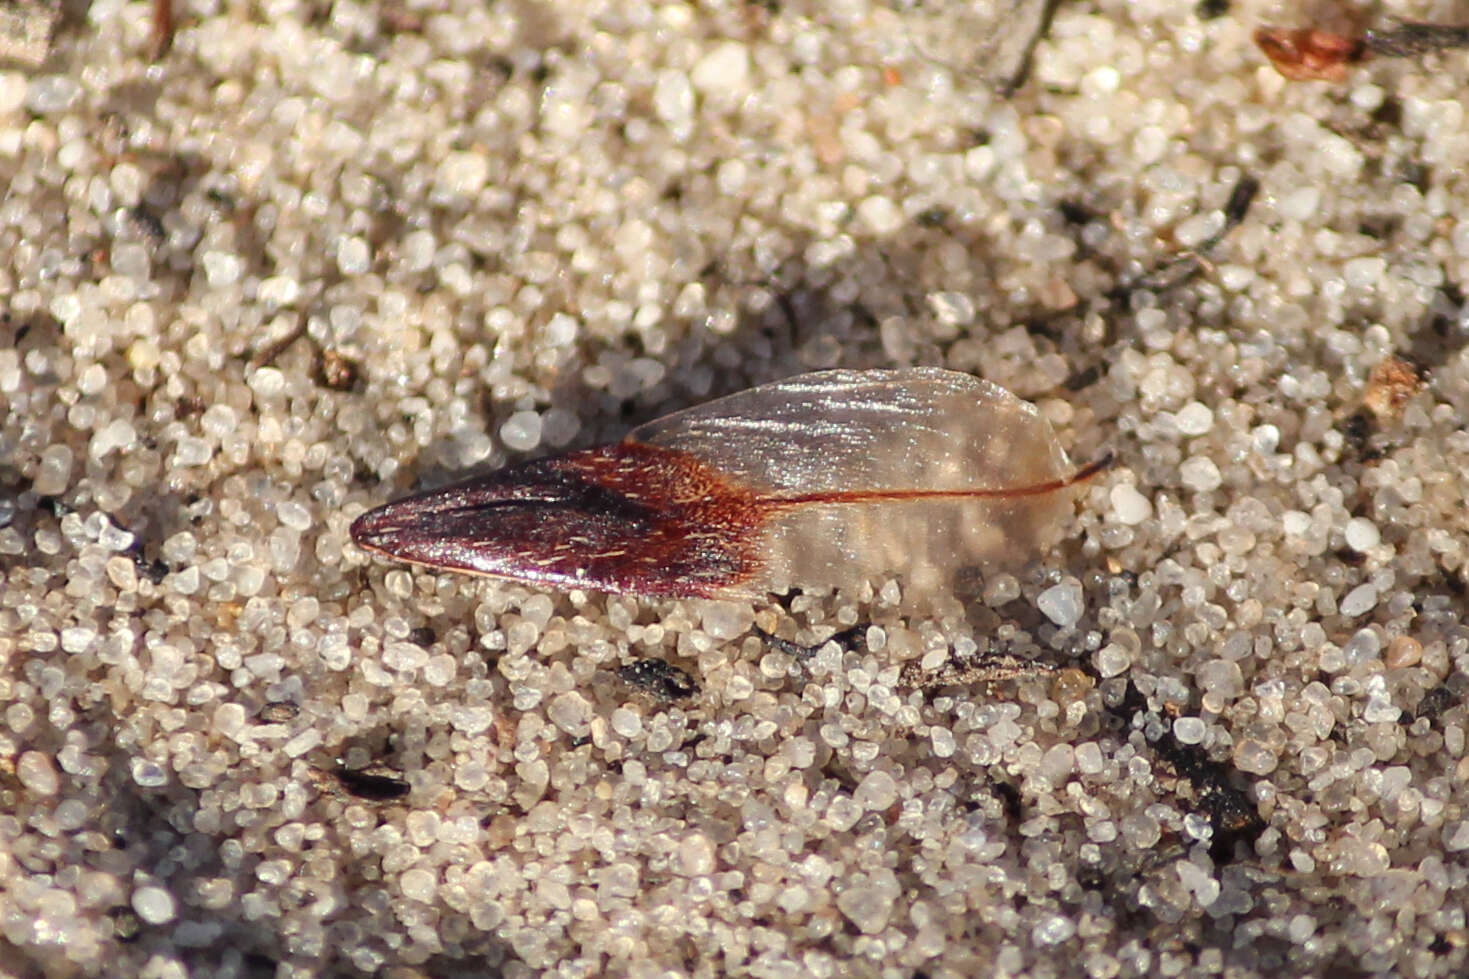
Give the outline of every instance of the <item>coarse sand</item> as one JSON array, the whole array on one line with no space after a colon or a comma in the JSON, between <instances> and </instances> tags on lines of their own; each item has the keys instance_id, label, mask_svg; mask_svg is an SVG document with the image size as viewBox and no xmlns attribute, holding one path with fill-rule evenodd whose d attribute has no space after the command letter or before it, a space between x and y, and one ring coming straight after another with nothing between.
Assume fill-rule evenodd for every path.
<instances>
[{"instance_id":1,"label":"coarse sand","mask_svg":"<svg viewBox=\"0 0 1469 979\"><path fill-rule=\"evenodd\" d=\"M835 0L831 2L180 2L172 45L155 60L148 2L65 4L45 61L0 70L0 973L24 977L814 976L1463 975L1469 965L1466 563L1469 381L1468 52L1356 63L1341 83L1286 81L1253 45L1256 26L1308 26L1309 9L1280 3L1063 3L1021 72L1034 4ZM748 604L634 600L409 569L356 550L346 528L364 510L460 473L608 440L661 413L804 370L915 365L967 370L1038 404L1074 461L1113 451L1116 463L1081 491L1062 544L923 613L908 611L899 579ZM1453 18L1442 2L1374 6L1371 23Z\"/></svg>"}]
</instances>

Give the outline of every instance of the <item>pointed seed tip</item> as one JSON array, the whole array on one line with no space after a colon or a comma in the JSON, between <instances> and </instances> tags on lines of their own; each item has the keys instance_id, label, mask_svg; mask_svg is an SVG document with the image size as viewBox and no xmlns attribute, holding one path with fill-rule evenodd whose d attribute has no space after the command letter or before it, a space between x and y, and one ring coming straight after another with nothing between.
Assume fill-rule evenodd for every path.
<instances>
[{"instance_id":1,"label":"pointed seed tip","mask_svg":"<svg viewBox=\"0 0 1469 979\"><path fill-rule=\"evenodd\" d=\"M349 529L349 535L356 544L360 545L364 543L364 538L370 535L374 516L377 512L377 508L361 514L353 521Z\"/></svg>"},{"instance_id":2,"label":"pointed seed tip","mask_svg":"<svg viewBox=\"0 0 1469 979\"><path fill-rule=\"evenodd\" d=\"M392 504L374 508L362 514L353 521L349 529L349 535L357 546L367 549L384 549L384 537L398 528L386 522Z\"/></svg>"}]
</instances>

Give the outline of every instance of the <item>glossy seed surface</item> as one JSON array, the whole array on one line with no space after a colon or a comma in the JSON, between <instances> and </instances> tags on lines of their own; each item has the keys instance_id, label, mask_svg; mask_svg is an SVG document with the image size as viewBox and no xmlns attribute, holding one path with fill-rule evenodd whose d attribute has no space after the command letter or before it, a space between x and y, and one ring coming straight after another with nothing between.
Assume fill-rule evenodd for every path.
<instances>
[{"instance_id":1,"label":"glossy seed surface","mask_svg":"<svg viewBox=\"0 0 1469 979\"><path fill-rule=\"evenodd\" d=\"M513 465L481 477L407 497L363 515L351 528L359 546L428 567L516 579L555 588L584 588L653 597L742 598L795 587L849 586L884 572L901 572L919 592L943 587L959 568L1022 563L1055 538L1071 503L1067 490L1101 466L1072 470L1049 425L1031 404L971 375L935 369L816 372L764 385L660 418L631 432L622 442Z\"/></svg>"}]
</instances>

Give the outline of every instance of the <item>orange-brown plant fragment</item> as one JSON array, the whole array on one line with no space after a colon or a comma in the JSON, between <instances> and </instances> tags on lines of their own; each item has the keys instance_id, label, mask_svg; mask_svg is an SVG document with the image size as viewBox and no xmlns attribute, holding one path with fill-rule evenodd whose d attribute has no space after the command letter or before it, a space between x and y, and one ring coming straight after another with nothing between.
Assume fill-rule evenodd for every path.
<instances>
[{"instance_id":1,"label":"orange-brown plant fragment","mask_svg":"<svg viewBox=\"0 0 1469 979\"><path fill-rule=\"evenodd\" d=\"M1313 28L1284 28L1260 27L1254 33L1254 40L1280 74L1290 80L1319 80L1339 82L1346 79L1348 66L1364 58L1364 47L1361 39Z\"/></svg>"}]
</instances>

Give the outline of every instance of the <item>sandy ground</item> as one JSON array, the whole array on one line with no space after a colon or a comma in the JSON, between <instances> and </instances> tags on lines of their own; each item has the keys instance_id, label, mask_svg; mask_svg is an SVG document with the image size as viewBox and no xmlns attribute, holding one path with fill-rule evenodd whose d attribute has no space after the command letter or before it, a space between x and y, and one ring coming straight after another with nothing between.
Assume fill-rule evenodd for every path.
<instances>
[{"instance_id":1,"label":"sandy ground","mask_svg":"<svg viewBox=\"0 0 1469 979\"><path fill-rule=\"evenodd\" d=\"M992 4L746 3L184 3L171 50L151 61L149 5L100 0L65 12L45 62L0 69L0 973L24 976L804 976L1461 975L1466 967L1466 597L1469 364L1466 53L1365 62L1337 82L1285 81L1250 40L1257 25L1303 26L1307 10L1253 3L1063 3L1016 91L1002 92L1033 14ZM346 528L365 509L456 474L604 441L664 412L807 369L941 365L985 377L1038 404L1074 461L1113 451L1116 464L1081 491L1061 544L968 584L939 611L912 611L900 580L738 604L640 600L414 571L357 551ZM1454 17L1449 4L1372 8L1368 23Z\"/></svg>"}]
</instances>

